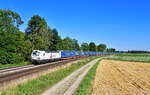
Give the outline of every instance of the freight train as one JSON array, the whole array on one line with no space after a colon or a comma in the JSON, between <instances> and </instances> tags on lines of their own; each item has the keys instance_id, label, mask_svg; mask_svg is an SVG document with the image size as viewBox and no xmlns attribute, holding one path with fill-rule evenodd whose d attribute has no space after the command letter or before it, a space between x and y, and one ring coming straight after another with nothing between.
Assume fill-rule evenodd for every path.
<instances>
[{"instance_id":1,"label":"freight train","mask_svg":"<svg viewBox=\"0 0 150 95\"><path fill-rule=\"evenodd\" d=\"M106 55L110 54L108 55L114 54L116 53L111 52L107 53L109 52L89 52L75 51L45 51L37 50L33 50L32 54L31 55L31 61L33 64L37 64L51 62L51 61L60 60L72 58L72 59L75 58L79 57L94 56Z\"/></svg>"}]
</instances>

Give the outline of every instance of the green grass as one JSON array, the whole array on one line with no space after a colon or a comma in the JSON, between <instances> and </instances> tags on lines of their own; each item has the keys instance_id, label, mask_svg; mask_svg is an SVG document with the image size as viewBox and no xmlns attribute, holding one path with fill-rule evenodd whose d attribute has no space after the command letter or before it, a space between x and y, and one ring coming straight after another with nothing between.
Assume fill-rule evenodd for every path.
<instances>
[{"instance_id":1,"label":"green grass","mask_svg":"<svg viewBox=\"0 0 150 95\"><path fill-rule=\"evenodd\" d=\"M66 68L62 68L56 71L46 75L42 76L38 78L25 83L21 84L14 88L10 88L6 90L2 91L2 95L39 95L47 89L51 87L52 85L56 84L56 83L64 78L70 74L77 69L86 64L90 61L94 60L94 59L98 57L93 57L91 58L87 58L89 59L84 61L84 62L73 64L70 66Z\"/></svg>"},{"instance_id":2,"label":"green grass","mask_svg":"<svg viewBox=\"0 0 150 95\"><path fill-rule=\"evenodd\" d=\"M0 64L0 68L6 68L11 67L20 66L24 65L31 64L30 62L21 62L23 63L15 64L4 64L6 65Z\"/></svg>"},{"instance_id":3,"label":"green grass","mask_svg":"<svg viewBox=\"0 0 150 95\"><path fill-rule=\"evenodd\" d=\"M81 83L79 87L76 91L74 95L91 95L90 89L91 91L90 86L91 88L91 82L94 78L96 73L96 69L99 63L100 63L100 59L90 70L85 77Z\"/></svg>"},{"instance_id":4,"label":"green grass","mask_svg":"<svg viewBox=\"0 0 150 95\"><path fill-rule=\"evenodd\" d=\"M150 54L116 54L116 55L105 57L104 59L116 60L127 61L141 62L150 62Z\"/></svg>"}]
</instances>

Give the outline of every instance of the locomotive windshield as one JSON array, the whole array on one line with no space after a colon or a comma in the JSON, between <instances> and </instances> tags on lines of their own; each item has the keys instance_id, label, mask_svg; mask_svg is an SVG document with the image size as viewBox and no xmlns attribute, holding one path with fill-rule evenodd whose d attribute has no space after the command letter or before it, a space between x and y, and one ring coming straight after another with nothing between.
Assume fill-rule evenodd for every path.
<instances>
[{"instance_id":1,"label":"locomotive windshield","mask_svg":"<svg viewBox=\"0 0 150 95\"><path fill-rule=\"evenodd\" d=\"M36 51L34 51L33 54L33 56L39 56L40 54L40 52Z\"/></svg>"}]
</instances>

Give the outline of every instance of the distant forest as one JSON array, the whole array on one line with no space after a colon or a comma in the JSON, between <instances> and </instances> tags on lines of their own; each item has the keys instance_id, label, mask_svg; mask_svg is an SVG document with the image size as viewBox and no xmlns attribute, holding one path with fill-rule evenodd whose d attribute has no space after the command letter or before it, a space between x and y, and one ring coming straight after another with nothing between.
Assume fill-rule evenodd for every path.
<instances>
[{"instance_id":1,"label":"distant forest","mask_svg":"<svg viewBox=\"0 0 150 95\"><path fill-rule=\"evenodd\" d=\"M80 45L78 42L78 40L70 38L71 37L61 38L61 37L58 33L57 29L51 29L44 18L38 15L33 15L29 21L25 31L20 31L19 26L23 24L24 23L21 18L19 14L8 9L9 10L6 10L0 9L0 64L8 64L19 63L25 61L29 61L32 50L49 50L54 51L58 50L77 51L97 51L102 52L106 51L109 52L113 52L117 51L113 48L106 48L108 47L104 44L101 44L97 45L93 42L88 43L84 42Z\"/></svg>"},{"instance_id":2,"label":"distant forest","mask_svg":"<svg viewBox=\"0 0 150 95\"><path fill-rule=\"evenodd\" d=\"M127 51L117 51L115 52L126 53L150 53L150 51L146 51L134 50L131 50Z\"/></svg>"}]
</instances>

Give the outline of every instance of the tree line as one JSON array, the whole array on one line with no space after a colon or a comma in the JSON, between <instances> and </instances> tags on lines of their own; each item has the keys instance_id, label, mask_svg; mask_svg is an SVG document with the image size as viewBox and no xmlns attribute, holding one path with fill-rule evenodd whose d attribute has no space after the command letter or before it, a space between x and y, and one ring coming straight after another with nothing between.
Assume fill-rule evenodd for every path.
<instances>
[{"instance_id":1,"label":"tree line","mask_svg":"<svg viewBox=\"0 0 150 95\"><path fill-rule=\"evenodd\" d=\"M29 21L27 27L25 31L20 31L19 26L23 24L24 23L21 18L19 14L8 9L9 10L4 10L0 9L0 63L3 64L8 64L19 63L25 61L29 61L32 50L50 50L52 51L61 50L84 51L97 51L102 52L104 51L113 52L116 50L114 49L107 49L107 47L105 44L101 44L97 46L96 45L94 42L90 42L89 44L85 42L84 42L80 45L79 46L78 40L70 38L71 37L61 38L61 37L58 33L57 29L51 29L48 25L45 19L38 15L33 15Z\"/></svg>"},{"instance_id":2,"label":"tree line","mask_svg":"<svg viewBox=\"0 0 150 95\"><path fill-rule=\"evenodd\" d=\"M122 53L150 53L150 51L138 50L129 50L127 51L117 51L115 52Z\"/></svg>"}]
</instances>

